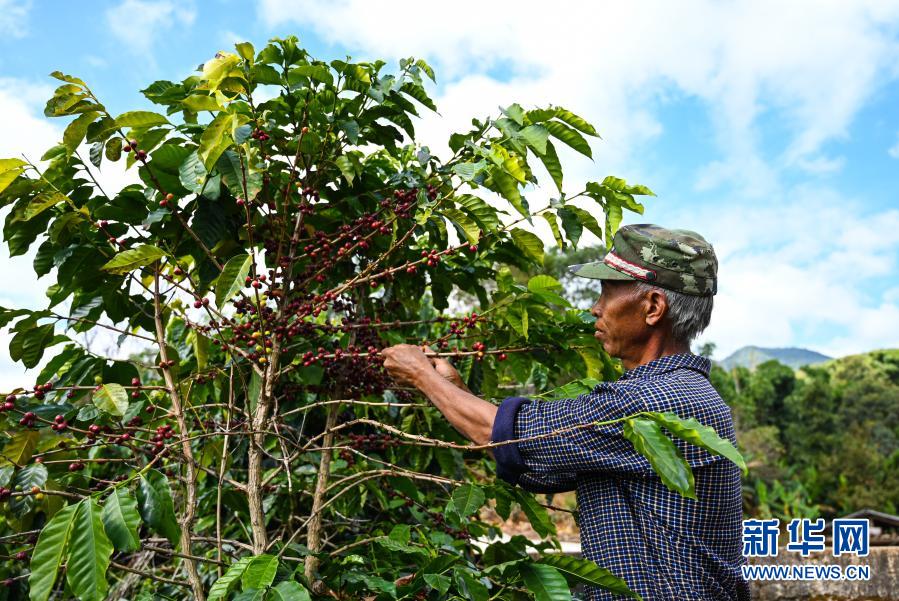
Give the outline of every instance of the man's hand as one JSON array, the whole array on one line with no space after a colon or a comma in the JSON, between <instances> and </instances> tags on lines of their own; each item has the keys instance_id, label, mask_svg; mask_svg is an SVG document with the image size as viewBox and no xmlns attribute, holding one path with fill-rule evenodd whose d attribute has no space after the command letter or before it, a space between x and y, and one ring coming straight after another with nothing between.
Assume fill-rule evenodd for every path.
<instances>
[{"instance_id":1,"label":"man's hand","mask_svg":"<svg viewBox=\"0 0 899 601\"><path fill-rule=\"evenodd\" d=\"M442 376L457 387L470 392L470 391L459 373L451 363L446 358L433 358L432 360L436 371Z\"/></svg>"},{"instance_id":2,"label":"man's hand","mask_svg":"<svg viewBox=\"0 0 899 601\"><path fill-rule=\"evenodd\" d=\"M384 357L384 367L392 378L401 384L414 386L418 387L418 383L423 375L435 370L435 367L419 346L406 344L400 344L383 349L380 354Z\"/></svg>"}]
</instances>

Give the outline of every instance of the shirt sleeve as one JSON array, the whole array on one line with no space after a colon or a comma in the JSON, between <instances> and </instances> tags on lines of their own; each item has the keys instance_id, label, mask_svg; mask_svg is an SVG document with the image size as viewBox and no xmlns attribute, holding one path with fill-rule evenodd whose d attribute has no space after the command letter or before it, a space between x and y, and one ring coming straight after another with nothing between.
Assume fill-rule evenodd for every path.
<instances>
[{"instance_id":1,"label":"shirt sleeve","mask_svg":"<svg viewBox=\"0 0 899 601\"><path fill-rule=\"evenodd\" d=\"M559 477L563 474L576 475L586 473L614 473L630 475L645 475L653 472L649 462L622 436L622 423L599 426L587 425L599 421L606 421L631 415L644 409L643 404L629 395L601 383L590 393L571 399L544 401L515 397L506 398L498 409L491 436L492 442L526 439L493 448L497 466L497 475L508 482L526 487L536 478Z\"/></svg>"}]
</instances>

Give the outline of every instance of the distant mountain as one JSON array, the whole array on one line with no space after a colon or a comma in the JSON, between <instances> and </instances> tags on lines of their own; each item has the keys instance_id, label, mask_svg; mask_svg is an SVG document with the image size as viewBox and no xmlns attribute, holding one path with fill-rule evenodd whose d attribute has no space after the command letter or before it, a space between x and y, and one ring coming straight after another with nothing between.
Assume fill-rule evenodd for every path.
<instances>
[{"instance_id":1,"label":"distant mountain","mask_svg":"<svg viewBox=\"0 0 899 601\"><path fill-rule=\"evenodd\" d=\"M723 360L719 362L722 367L729 370L736 366L741 366L753 369L760 364L770 360L775 359L784 364L796 369L805 365L816 364L826 362L832 358L817 352L806 349L793 347L789 348L766 348L754 346L747 346L739 349Z\"/></svg>"}]
</instances>

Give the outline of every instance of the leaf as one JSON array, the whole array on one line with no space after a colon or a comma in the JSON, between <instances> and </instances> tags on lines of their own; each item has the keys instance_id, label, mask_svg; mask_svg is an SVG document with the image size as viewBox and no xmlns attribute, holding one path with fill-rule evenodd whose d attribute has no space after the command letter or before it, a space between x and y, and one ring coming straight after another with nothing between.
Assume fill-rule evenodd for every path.
<instances>
[{"instance_id":1,"label":"leaf","mask_svg":"<svg viewBox=\"0 0 899 601\"><path fill-rule=\"evenodd\" d=\"M137 508L137 502L125 487L116 487L104 503L102 514L102 519L106 533L115 546L116 550L126 552L139 550L140 546L139 530L140 524L140 518Z\"/></svg>"},{"instance_id":2,"label":"leaf","mask_svg":"<svg viewBox=\"0 0 899 601\"><path fill-rule=\"evenodd\" d=\"M29 581L29 597L31 601L47 601L55 583L57 574L67 547L75 516L80 505L79 503L66 506L56 513L44 527L40 533L35 547L31 556Z\"/></svg>"},{"instance_id":3,"label":"leaf","mask_svg":"<svg viewBox=\"0 0 899 601\"><path fill-rule=\"evenodd\" d=\"M242 575L241 580L243 589L261 589L270 585L274 580L279 564L279 559L275 556L264 554L256 556L251 559Z\"/></svg>"},{"instance_id":4,"label":"leaf","mask_svg":"<svg viewBox=\"0 0 899 601\"><path fill-rule=\"evenodd\" d=\"M168 539L173 545L177 545L180 534L180 530L176 521L170 487L167 477L155 469L151 469L145 474L141 476L137 492L137 498L139 511L142 518L151 528Z\"/></svg>"},{"instance_id":5,"label":"leaf","mask_svg":"<svg viewBox=\"0 0 899 601\"><path fill-rule=\"evenodd\" d=\"M40 434L36 431L30 430L26 430L15 433L0 453L0 466L14 465L18 466L22 466L30 460Z\"/></svg>"},{"instance_id":6,"label":"leaf","mask_svg":"<svg viewBox=\"0 0 899 601\"><path fill-rule=\"evenodd\" d=\"M95 111L89 111L80 115L67 126L63 134L63 144L70 154L74 152L86 136L88 126L101 114Z\"/></svg>"},{"instance_id":7,"label":"leaf","mask_svg":"<svg viewBox=\"0 0 899 601\"><path fill-rule=\"evenodd\" d=\"M575 213L571 211L566 207L560 207L557 212L562 221L562 225L568 238L572 245L576 247L583 232L583 226Z\"/></svg>"},{"instance_id":8,"label":"leaf","mask_svg":"<svg viewBox=\"0 0 899 601\"><path fill-rule=\"evenodd\" d=\"M562 166L554 146L551 142L547 141L546 146L546 152L538 155L547 171L555 184L560 193L562 192L563 174Z\"/></svg>"},{"instance_id":9,"label":"leaf","mask_svg":"<svg viewBox=\"0 0 899 601\"><path fill-rule=\"evenodd\" d=\"M39 194L32 199L26 207L23 214L24 220L28 221L37 216L47 209L67 200L67 196L55 191L50 191Z\"/></svg>"},{"instance_id":10,"label":"leaf","mask_svg":"<svg viewBox=\"0 0 899 601\"><path fill-rule=\"evenodd\" d=\"M235 295L243 286L252 265L252 257L249 255L237 255L227 261L215 283L215 293L216 305L221 309L227 301Z\"/></svg>"},{"instance_id":11,"label":"leaf","mask_svg":"<svg viewBox=\"0 0 899 601\"><path fill-rule=\"evenodd\" d=\"M575 130L559 122L551 121L544 124L544 125L551 135L587 157L592 158L592 150L586 140Z\"/></svg>"},{"instance_id":12,"label":"leaf","mask_svg":"<svg viewBox=\"0 0 899 601\"><path fill-rule=\"evenodd\" d=\"M310 595L307 589L295 581L283 581L273 588L272 587L269 599L272 601L311 601Z\"/></svg>"},{"instance_id":13,"label":"leaf","mask_svg":"<svg viewBox=\"0 0 899 601\"><path fill-rule=\"evenodd\" d=\"M356 163L351 156L344 154L337 157L334 161L349 185L351 186L356 176Z\"/></svg>"},{"instance_id":14,"label":"leaf","mask_svg":"<svg viewBox=\"0 0 899 601\"><path fill-rule=\"evenodd\" d=\"M241 42L234 45L239 55L243 58L248 61L253 61L255 55L255 51L252 43L248 42Z\"/></svg>"},{"instance_id":15,"label":"leaf","mask_svg":"<svg viewBox=\"0 0 899 601\"><path fill-rule=\"evenodd\" d=\"M11 339L9 347L11 358L15 361L21 361L25 367L30 368L37 366L41 359L45 350L54 340L54 324L48 324L19 332Z\"/></svg>"},{"instance_id":16,"label":"leaf","mask_svg":"<svg viewBox=\"0 0 899 601\"><path fill-rule=\"evenodd\" d=\"M630 590L625 581L617 577L608 570L599 566L591 560L560 554L545 555L539 560L539 564L551 565L568 579L570 583L583 583L604 589L616 594L641 599L640 595Z\"/></svg>"},{"instance_id":17,"label":"leaf","mask_svg":"<svg viewBox=\"0 0 899 601\"><path fill-rule=\"evenodd\" d=\"M511 229L511 236L515 244L525 255L534 260L534 261L542 266L544 258L544 249L543 242L534 233L518 228Z\"/></svg>"},{"instance_id":18,"label":"leaf","mask_svg":"<svg viewBox=\"0 0 899 601\"><path fill-rule=\"evenodd\" d=\"M484 492L480 487L469 484L465 484L458 487L452 494L452 501L456 511L460 517L466 517L474 513L483 506L486 498Z\"/></svg>"},{"instance_id":19,"label":"leaf","mask_svg":"<svg viewBox=\"0 0 899 601\"><path fill-rule=\"evenodd\" d=\"M439 595L444 595L449 589L452 582L449 577L441 574L435 574L429 573L423 575L424 581L432 588L438 591Z\"/></svg>"},{"instance_id":20,"label":"leaf","mask_svg":"<svg viewBox=\"0 0 899 601\"><path fill-rule=\"evenodd\" d=\"M564 250L565 246L565 243L561 235L561 232L555 215L549 212L544 212L540 214L548 224L556 241L559 248Z\"/></svg>"},{"instance_id":21,"label":"leaf","mask_svg":"<svg viewBox=\"0 0 899 601\"><path fill-rule=\"evenodd\" d=\"M544 274L540 274L531 278L528 282L528 290L544 300L565 307L571 307L570 303L557 293L563 290L562 284L552 277Z\"/></svg>"},{"instance_id":22,"label":"leaf","mask_svg":"<svg viewBox=\"0 0 899 601\"><path fill-rule=\"evenodd\" d=\"M674 444L662 431L658 423L650 419L636 418L624 420L622 435L633 444L636 451L648 459L651 466L668 488L679 493L685 497L695 499L695 485L692 471L680 452Z\"/></svg>"},{"instance_id":23,"label":"leaf","mask_svg":"<svg viewBox=\"0 0 899 601\"><path fill-rule=\"evenodd\" d=\"M226 597L229 593L235 582L240 579L249 564L255 557L249 556L245 556L232 563L224 574L214 583L210 589L207 601L217 601Z\"/></svg>"},{"instance_id":24,"label":"leaf","mask_svg":"<svg viewBox=\"0 0 899 601\"><path fill-rule=\"evenodd\" d=\"M443 215L456 225L461 229L467 241L471 244L477 244L481 234L480 228L467 214L460 210L450 208L442 211Z\"/></svg>"},{"instance_id":25,"label":"leaf","mask_svg":"<svg viewBox=\"0 0 899 601\"><path fill-rule=\"evenodd\" d=\"M598 137L598 134L593 125L577 115L568 110L561 107L552 107L545 109L538 109L527 112L528 120L532 123L536 123L546 121L553 118L557 118L585 134Z\"/></svg>"},{"instance_id":26,"label":"leaf","mask_svg":"<svg viewBox=\"0 0 899 601\"><path fill-rule=\"evenodd\" d=\"M105 147L105 155L108 160L115 162L120 159L123 145L122 138L117 136L109 140Z\"/></svg>"},{"instance_id":27,"label":"leaf","mask_svg":"<svg viewBox=\"0 0 899 601\"><path fill-rule=\"evenodd\" d=\"M563 601L572 599L571 593L566 580L559 571L550 565L537 563L521 564L519 569L529 592L533 593L536 601Z\"/></svg>"},{"instance_id":28,"label":"leaf","mask_svg":"<svg viewBox=\"0 0 899 601\"><path fill-rule=\"evenodd\" d=\"M74 594L82 601L100 601L105 599L108 588L106 576L113 547L103 528L99 507L93 497L87 497L79 503L72 527L68 548L66 569L67 583Z\"/></svg>"},{"instance_id":29,"label":"leaf","mask_svg":"<svg viewBox=\"0 0 899 601\"><path fill-rule=\"evenodd\" d=\"M567 205L564 210L573 213L582 225L601 240L603 239L603 230L594 217L586 210L573 205Z\"/></svg>"},{"instance_id":30,"label":"leaf","mask_svg":"<svg viewBox=\"0 0 899 601\"><path fill-rule=\"evenodd\" d=\"M16 490L29 491L34 487L44 488L46 483L48 474L47 469L43 464L32 464L20 469L14 480ZM24 516L31 511L35 503L33 495L24 495L9 499L9 508L13 515L20 518Z\"/></svg>"},{"instance_id":31,"label":"leaf","mask_svg":"<svg viewBox=\"0 0 899 601\"><path fill-rule=\"evenodd\" d=\"M607 208L605 216L605 228L606 244L607 248L611 248L615 234L623 218L621 205L616 204L611 204Z\"/></svg>"},{"instance_id":32,"label":"leaf","mask_svg":"<svg viewBox=\"0 0 899 601\"><path fill-rule=\"evenodd\" d=\"M14 166L4 167L4 165L12 165L16 159L0 159L0 192L7 188L24 170L25 166ZM25 162L19 161L21 163Z\"/></svg>"},{"instance_id":33,"label":"leaf","mask_svg":"<svg viewBox=\"0 0 899 601\"><path fill-rule=\"evenodd\" d=\"M524 206L520 192L518 181L510 175L502 168L494 166L489 170L491 178L496 189L522 216L527 217L531 214Z\"/></svg>"},{"instance_id":34,"label":"leaf","mask_svg":"<svg viewBox=\"0 0 899 601\"><path fill-rule=\"evenodd\" d=\"M486 231L500 225L497 209L491 206L481 198L471 195L462 195L455 198L457 204L461 207L478 222L479 226Z\"/></svg>"},{"instance_id":35,"label":"leaf","mask_svg":"<svg viewBox=\"0 0 899 601\"><path fill-rule=\"evenodd\" d=\"M111 260L101 267L102 270L121 275L128 273L133 270L151 264L165 256L165 252L154 246L145 244L133 249L125 250L115 255Z\"/></svg>"},{"instance_id":36,"label":"leaf","mask_svg":"<svg viewBox=\"0 0 899 601\"><path fill-rule=\"evenodd\" d=\"M532 494L517 488L509 489L515 499L519 504L522 510L526 515L535 531L540 537L544 537L555 534L556 530L551 518L545 508L536 502Z\"/></svg>"},{"instance_id":37,"label":"leaf","mask_svg":"<svg viewBox=\"0 0 899 601\"><path fill-rule=\"evenodd\" d=\"M109 414L121 417L127 410L129 405L128 394L121 384L110 383L108 384L102 384L99 389L93 392L92 399L95 406L99 409Z\"/></svg>"},{"instance_id":38,"label":"leaf","mask_svg":"<svg viewBox=\"0 0 899 601\"><path fill-rule=\"evenodd\" d=\"M744 459L738 450L727 440L719 436L713 428L704 425L694 418L684 419L671 412L658 413L652 411L648 416L660 425L665 427L674 436L706 450L713 454L722 456L734 462L742 471L745 476L748 472L747 467Z\"/></svg>"},{"instance_id":39,"label":"leaf","mask_svg":"<svg viewBox=\"0 0 899 601\"><path fill-rule=\"evenodd\" d=\"M182 103L186 108L193 112L210 111L221 111L223 107L218 102L214 96L210 95L196 94L192 94L184 99Z\"/></svg>"},{"instance_id":40,"label":"leaf","mask_svg":"<svg viewBox=\"0 0 899 601\"><path fill-rule=\"evenodd\" d=\"M200 142L197 153L207 171L212 169L212 167L224 151L234 143L230 133L234 119L233 115L226 113L220 113L207 126L200 138Z\"/></svg>"},{"instance_id":41,"label":"leaf","mask_svg":"<svg viewBox=\"0 0 899 601\"><path fill-rule=\"evenodd\" d=\"M167 118L160 114L149 111L130 111L122 114L115 118L116 124L122 128L145 128L153 126L170 124Z\"/></svg>"},{"instance_id":42,"label":"leaf","mask_svg":"<svg viewBox=\"0 0 899 601\"><path fill-rule=\"evenodd\" d=\"M208 171L196 152L191 152L183 161L179 167L179 180L182 185L190 191L200 195L204 189L204 185L208 186L206 180L208 176Z\"/></svg>"},{"instance_id":43,"label":"leaf","mask_svg":"<svg viewBox=\"0 0 899 601\"><path fill-rule=\"evenodd\" d=\"M522 128L518 133L524 140L528 146L532 148L537 155L544 155L547 151L547 145L549 134L547 128L541 125L532 125Z\"/></svg>"},{"instance_id":44,"label":"leaf","mask_svg":"<svg viewBox=\"0 0 899 601\"><path fill-rule=\"evenodd\" d=\"M538 395L538 398L543 398L552 400L559 399L570 399L575 398L583 394L590 393L601 381L594 378L587 377L569 382L562 386L553 389Z\"/></svg>"}]
</instances>

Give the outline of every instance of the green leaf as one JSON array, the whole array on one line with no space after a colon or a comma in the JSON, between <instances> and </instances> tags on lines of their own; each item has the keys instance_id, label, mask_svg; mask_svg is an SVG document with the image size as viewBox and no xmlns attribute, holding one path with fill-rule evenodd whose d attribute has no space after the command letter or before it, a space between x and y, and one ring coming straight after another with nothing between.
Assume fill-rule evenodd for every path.
<instances>
[{"instance_id":1,"label":"green leaf","mask_svg":"<svg viewBox=\"0 0 899 601\"><path fill-rule=\"evenodd\" d=\"M581 224L601 240L603 239L603 230L594 217L587 211L579 207L572 205L567 205L564 210L573 213Z\"/></svg>"},{"instance_id":2,"label":"green leaf","mask_svg":"<svg viewBox=\"0 0 899 601\"><path fill-rule=\"evenodd\" d=\"M183 100L182 103L186 108L194 112L209 111L217 112L223 109L214 96L210 95L196 94L192 94Z\"/></svg>"},{"instance_id":3,"label":"green leaf","mask_svg":"<svg viewBox=\"0 0 899 601\"><path fill-rule=\"evenodd\" d=\"M562 286L555 278L544 274L540 274L531 278L528 282L528 290L532 293L546 301L551 302L564 307L569 307L572 305L557 292L564 290Z\"/></svg>"},{"instance_id":4,"label":"green leaf","mask_svg":"<svg viewBox=\"0 0 899 601\"><path fill-rule=\"evenodd\" d=\"M15 433L0 453L0 466L6 466L11 465L22 466L30 460L36 446L37 441L40 435L39 432L31 430L26 430Z\"/></svg>"},{"instance_id":5,"label":"green leaf","mask_svg":"<svg viewBox=\"0 0 899 601\"><path fill-rule=\"evenodd\" d=\"M252 43L248 42L241 42L234 45L239 55L246 60L252 62L255 56L255 51Z\"/></svg>"},{"instance_id":6,"label":"green leaf","mask_svg":"<svg viewBox=\"0 0 899 601\"><path fill-rule=\"evenodd\" d=\"M544 248L543 243L538 236L529 231L514 227L511 231L511 236L515 244L525 255L534 260L534 261L542 266L544 258Z\"/></svg>"},{"instance_id":7,"label":"green leaf","mask_svg":"<svg viewBox=\"0 0 899 601\"><path fill-rule=\"evenodd\" d=\"M514 121L520 126L523 126L524 122L525 113L522 107L518 103L514 103L506 108L501 110L505 115Z\"/></svg>"},{"instance_id":8,"label":"green leaf","mask_svg":"<svg viewBox=\"0 0 899 601\"><path fill-rule=\"evenodd\" d=\"M433 574L429 573L423 575L424 581L432 588L438 591L439 595L444 595L449 589L452 583L451 579L447 576L440 574Z\"/></svg>"},{"instance_id":9,"label":"green leaf","mask_svg":"<svg viewBox=\"0 0 899 601\"><path fill-rule=\"evenodd\" d=\"M513 496L514 500L518 502L522 510L528 518L536 533L541 537L545 537L556 533L556 529L549 514L543 506L537 503L532 494L517 488L509 489Z\"/></svg>"},{"instance_id":10,"label":"green leaf","mask_svg":"<svg viewBox=\"0 0 899 601\"><path fill-rule=\"evenodd\" d=\"M333 76L327 67L320 65L300 65L289 70L288 75L288 80L292 82L296 80L292 79L298 76L303 77L307 77L314 81L326 84L328 86L333 86Z\"/></svg>"},{"instance_id":11,"label":"green leaf","mask_svg":"<svg viewBox=\"0 0 899 601\"><path fill-rule=\"evenodd\" d=\"M528 122L535 123L546 121L553 118L557 118L578 130L588 135L598 137L598 134L593 126L587 121L568 110L561 107L552 107L545 109L538 109L527 112Z\"/></svg>"},{"instance_id":12,"label":"green leaf","mask_svg":"<svg viewBox=\"0 0 899 601\"><path fill-rule=\"evenodd\" d=\"M170 487L167 477L155 469L151 469L145 474L141 476L137 492L137 496L139 511L143 521L160 534L166 537L173 545L177 545L180 534L180 530L176 521Z\"/></svg>"},{"instance_id":13,"label":"green leaf","mask_svg":"<svg viewBox=\"0 0 899 601\"><path fill-rule=\"evenodd\" d=\"M25 367L32 368L38 365L46 349L54 340L54 324L47 324L42 326L17 332L10 342L10 357L15 361L21 361Z\"/></svg>"},{"instance_id":14,"label":"green leaf","mask_svg":"<svg viewBox=\"0 0 899 601\"><path fill-rule=\"evenodd\" d=\"M271 589L269 600L273 601L311 601L310 595L307 589L295 581L283 581Z\"/></svg>"},{"instance_id":15,"label":"green leaf","mask_svg":"<svg viewBox=\"0 0 899 601\"><path fill-rule=\"evenodd\" d=\"M479 226L486 231L498 227L500 224L497 209L491 206L481 198L471 195L462 195L455 198L457 204L461 207L478 222Z\"/></svg>"},{"instance_id":16,"label":"green leaf","mask_svg":"<svg viewBox=\"0 0 899 601\"><path fill-rule=\"evenodd\" d=\"M18 471L15 478L15 488L24 491L28 491L35 487L44 488L46 483L48 474L47 469L43 464L31 464ZM33 495L24 495L9 499L9 508L13 515L20 518L24 516L31 511L35 503Z\"/></svg>"},{"instance_id":17,"label":"green leaf","mask_svg":"<svg viewBox=\"0 0 899 601\"><path fill-rule=\"evenodd\" d=\"M704 425L694 418L684 419L671 412L658 413L650 412L649 417L668 430L676 437L707 450L711 453L725 457L735 463L742 471L745 476L748 472L745 461L741 454L728 440L721 438L713 428Z\"/></svg>"},{"instance_id":18,"label":"green leaf","mask_svg":"<svg viewBox=\"0 0 899 601\"><path fill-rule=\"evenodd\" d=\"M67 200L67 196L55 191L49 191L37 195L32 199L26 207L23 216L26 221L30 220L37 216L47 209Z\"/></svg>"},{"instance_id":19,"label":"green leaf","mask_svg":"<svg viewBox=\"0 0 899 601\"><path fill-rule=\"evenodd\" d=\"M544 125L551 135L585 156L592 158L592 151L587 141L578 132L562 123L554 121L544 123Z\"/></svg>"},{"instance_id":20,"label":"green leaf","mask_svg":"<svg viewBox=\"0 0 899 601\"><path fill-rule=\"evenodd\" d=\"M47 601L52 590L64 555L67 549L70 535L80 503L64 507L54 515L41 531L34 550L31 556L29 582L29 597L31 601Z\"/></svg>"},{"instance_id":21,"label":"green leaf","mask_svg":"<svg viewBox=\"0 0 899 601\"><path fill-rule=\"evenodd\" d=\"M582 224L575 213L566 207L560 207L557 212L562 221L562 225L568 238L572 245L576 247L579 241L584 229Z\"/></svg>"},{"instance_id":22,"label":"green leaf","mask_svg":"<svg viewBox=\"0 0 899 601\"><path fill-rule=\"evenodd\" d=\"M208 171L196 152L191 152L183 161L179 167L179 181L186 189L197 194L201 194L205 189L211 186L207 183Z\"/></svg>"},{"instance_id":23,"label":"green leaf","mask_svg":"<svg viewBox=\"0 0 899 601\"><path fill-rule=\"evenodd\" d=\"M442 214L461 229L467 241L471 244L477 244L481 234L480 226L466 214L461 210L449 208L442 211Z\"/></svg>"},{"instance_id":24,"label":"green leaf","mask_svg":"<svg viewBox=\"0 0 899 601\"><path fill-rule=\"evenodd\" d=\"M452 500L456 511L460 517L466 517L474 513L483 506L486 498L484 492L480 487L470 484L465 484L458 487L452 494Z\"/></svg>"},{"instance_id":25,"label":"green leaf","mask_svg":"<svg viewBox=\"0 0 899 601\"><path fill-rule=\"evenodd\" d=\"M518 181L510 175L501 167L494 166L489 170L490 176L497 191L524 217L528 217L530 214L523 204Z\"/></svg>"},{"instance_id":26,"label":"green leaf","mask_svg":"<svg viewBox=\"0 0 899 601\"><path fill-rule=\"evenodd\" d=\"M108 384L103 384L96 390L92 393L92 399L95 406L99 409L109 414L121 417L127 410L129 405L128 394L121 384L110 383Z\"/></svg>"},{"instance_id":27,"label":"green leaf","mask_svg":"<svg viewBox=\"0 0 899 601\"><path fill-rule=\"evenodd\" d=\"M351 155L344 154L337 157L334 161L349 185L351 186L355 178L360 165L357 158Z\"/></svg>"},{"instance_id":28,"label":"green leaf","mask_svg":"<svg viewBox=\"0 0 899 601\"><path fill-rule=\"evenodd\" d=\"M695 499L695 485L692 471L680 452L674 444L662 431L658 423L650 419L636 418L624 420L622 435L633 444L636 451L648 459L651 466L668 488L679 493L685 497Z\"/></svg>"},{"instance_id":29,"label":"green leaf","mask_svg":"<svg viewBox=\"0 0 899 601\"><path fill-rule=\"evenodd\" d=\"M217 601L226 597L234 585L241 577L245 571L248 565L255 557L249 556L245 556L232 563L224 574L214 583L210 589L207 601Z\"/></svg>"},{"instance_id":30,"label":"green leaf","mask_svg":"<svg viewBox=\"0 0 899 601\"><path fill-rule=\"evenodd\" d=\"M219 113L212 122L207 125L200 139L200 144L197 153L207 171L212 169L212 167L224 151L234 143L231 135L231 131L234 121L234 116L227 113Z\"/></svg>"},{"instance_id":31,"label":"green leaf","mask_svg":"<svg viewBox=\"0 0 899 601\"><path fill-rule=\"evenodd\" d=\"M541 557L539 563L551 566L565 576L571 584L581 583L607 590L615 594L641 599L640 595L630 590L625 581L617 577L608 570L600 567L594 562L590 560L561 554L552 554Z\"/></svg>"},{"instance_id":32,"label":"green leaf","mask_svg":"<svg viewBox=\"0 0 899 601\"><path fill-rule=\"evenodd\" d=\"M538 156L546 154L547 150L547 145L549 134L547 128L541 125L531 125L520 129L519 134L524 140L529 147L531 147Z\"/></svg>"},{"instance_id":33,"label":"green leaf","mask_svg":"<svg viewBox=\"0 0 899 601\"><path fill-rule=\"evenodd\" d=\"M154 246L145 244L133 249L126 250L118 253L111 260L101 267L102 270L117 274L126 274L133 270L153 263L165 256L165 252Z\"/></svg>"},{"instance_id":34,"label":"green leaf","mask_svg":"<svg viewBox=\"0 0 899 601\"><path fill-rule=\"evenodd\" d=\"M101 511L94 498L88 497L78 503L78 508L73 523L68 547L66 576L68 585L74 594L82 601L101 601L105 599L108 588L106 576L113 547L104 530L101 518Z\"/></svg>"},{"instance_id":35,"label":"green leaf","mask_svg":"<svg viewBox=\"0 0 899 601\"><path fill-rule=\"evenodd\" d=\"M565 243L561 235L561 232L555 214L548 212L542 212L541 217L548 223L559 248L564 250L565 246Z\"/></svg>"},{"instance_id":36,"label":"green leaf","mask_svg":"<svg viewBox=\"0 0 899 601\"><path fill-rule=\"evenodd\" d=\"M249 255L237 255L228 260L216 281L215 286L215 293L216 305L221 309L227 301L235 295L242 287L249 272L252 265L252 257Z\"/></svg>"},{"instance_id":37,"label":"green leaf","mask_svg":"<svg viewBox=\"0 0 899 601\"><path fill-rule=\"evenodd\" d=\"M547 141L546 146L546 152L538 155L547 171L561 194L562 191L563 175L563 170L556 150L554 146L551 142Z\"/></svg>"},{"instance_id":38,"label":"green leaf","mask_svg":"<svg viewBox=\"0 0 899 601\"><path fill-rule=\"evenodd\" d=\"M115 162L120 159L123 145L122 138L116 136L109 140L105 147L105 155L108 160Z\"/></svg>"},{"instance_id":39,"label":"green leaf","mask_svg":"<svg viewBox=\"0 0 899 601\"><path fill-rule=\"evenodd\" d=\"M241 580L243 589L261 589L270 585L273 581L275 577L279 563L278 557L270 555L264 554L252 558L242 575Z\"/></svg>"},{"instance_id":40,"label":"green leaf","mask_svg":"<svg viewBox=\"0 0 899 601\"><path fill-rule=\"evenodd\" d=\"M19 159L0 159L0 192L7 188L24 170L27 165L25 162Z\"/></svg>"},{"instance_id":41,"label":"green leaf","mask_svg":"<svg viewBox=\"0 0 899 601\"><path fill-rule=\"evenodd\" d=\"M572 599L571 593L566 580L559 571L550 565L537 563L530 564L520 564L519 569L529 592L533 593L536 601L564 601Z\"/></svg>"},{"instance_id":42,"label":"green leaf","mask_svg":"<svg viewBox=\"0 0 899 601\"><path fill-rule=\"evenodd\" d=\"M611 204L606 208L605 221L605 230L606 244L607 248L611 248L615 233L617 230L623 218L621 205L615 204Z\"/></svg>"},{"instance_id":43,"label":"green leaf","mask_svg":"<svg viewBox=\"0 0 899 601\"><path fill-rule=\"evenodd\" d=\"M160 125L170 124L167 118L160 114L149 111L134 111L124 113L115 118L116 124L122 128L145 128Z\"/></svg>"},{"instance_id":44,"label":"green leaf","mask_svg":"<svg viewBox=\"0 0 899 601\"><path fill-rule=\"evenodd\" d=\"M601 381L594 378L588 377L571 381L564 385L543 393L537 396L541 398L553 400L560 399L570 399L575 398L583 394L590 393Z\"/></svg>"},{"instance_id":45,"label":"green leaf","mask_svg":"<svg viewBox=\"0 0 899 601\"><path fill-rule=\"evenodd\" d=\"M66 128L63 134L63 144L67 149L69 154L74 153L77 148L84 139L86 135L88 126L101 114L95 111L90 111L82 114L72 121Z\"/></svg>"},{"instance_id":46,"label":"green leaf","mask_svg":"<svg viewBox=\"0 0 899 601\"><path fill-rule=\"evenodd\" d=\"M102 518L105 530L117 550L125 552L134 551L140 549L140 540L139 536L140 518L137 508L137 502L125 487L116 487L103 505Z\"/></svg>"}]
</instances>

